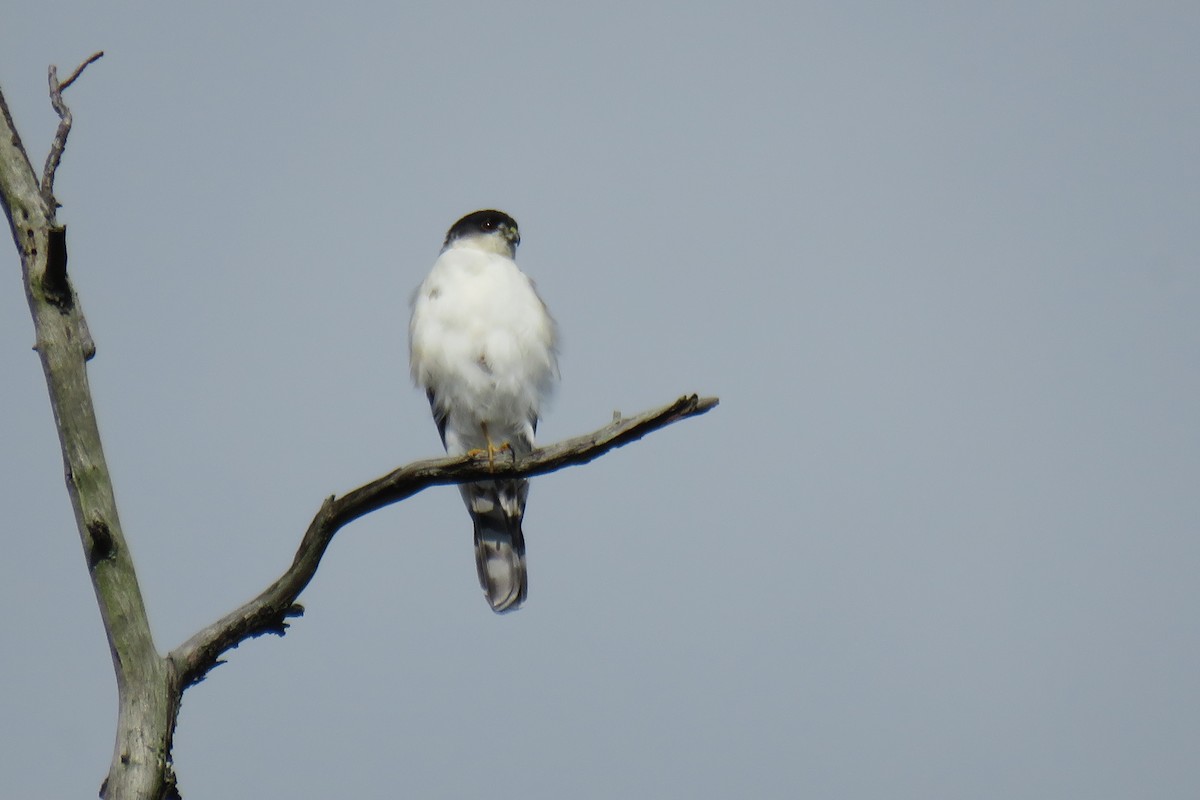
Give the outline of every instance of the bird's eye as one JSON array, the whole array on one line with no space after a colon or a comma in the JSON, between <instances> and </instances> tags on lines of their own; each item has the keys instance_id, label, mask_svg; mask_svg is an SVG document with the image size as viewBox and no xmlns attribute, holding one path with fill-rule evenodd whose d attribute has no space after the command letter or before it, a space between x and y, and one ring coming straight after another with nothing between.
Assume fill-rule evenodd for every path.
<instances>
[{"instance_id":1,"label":"bird's eye","mask_svg":"<svg viewBox=\"0 0 1200 800\"><path fill-rule=\"evenodd\" d=\"M496 225L495 221L490 219L485 219L481 224L481 228L486 231L490 231L494 229Z\"/></svg>"}]
</instances>

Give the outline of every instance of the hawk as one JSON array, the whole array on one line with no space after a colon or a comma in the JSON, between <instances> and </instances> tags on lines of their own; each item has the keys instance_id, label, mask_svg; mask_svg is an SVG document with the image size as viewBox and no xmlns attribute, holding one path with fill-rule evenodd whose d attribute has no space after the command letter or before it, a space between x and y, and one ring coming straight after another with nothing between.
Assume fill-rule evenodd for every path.
<instances>
[{"instance_id":1,"label":"hawk","mask_svg":"<svg viewBox=\"0 0 1200 800\"><path fill-rule=\"evenodd\" d=\"M502 450L518 457L531 452L541 409L557 377L556 325L530 278L520 271L513 259L521 237L515 219L499 210L480 210L464 216L448 230L440 255L413 297L410 325L410 366L414 382L425 391L447 454L486 453L490 461ZM528 490L527 479L486 481L460 485L460 492L473 522L478 578L493 611L500 613L515 609L527 598L527 579L522 521Z\"/></svg>"}]
</instances>

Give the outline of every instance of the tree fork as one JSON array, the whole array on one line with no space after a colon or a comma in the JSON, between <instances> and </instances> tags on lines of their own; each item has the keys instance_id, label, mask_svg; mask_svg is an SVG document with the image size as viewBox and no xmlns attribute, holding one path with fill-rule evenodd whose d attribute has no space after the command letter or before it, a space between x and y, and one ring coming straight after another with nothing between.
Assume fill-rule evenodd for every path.
<instances>
[{"instance_id":1,"label":"tree fork","mask_svg":"<svg viewBox=\"0 0 1200 800\"><path fill-rule=\"evenodd\" d=\"M521 459L493 464L467 456L414 461L343 495L327 497L312 520L288 569L257 597L194 635L165 657L155 647L129 548L121 530L111 477L105 461L85 366L96 350L68 273L66 229L57 222L53 184L72 124L72 116L61 95L102 52L89 57L60 85L55 66L49 69L50 99L61 120L39 182L0 91L0 196L21 261L23 280L34 323L37 351L43 366L64 462L66 484L109 645L118 687L119 711L113 758L99 795L108 800L170 800L180 798L171 764L172 742L183 692L219 664L221 655L250 637L286 632L287 618L304 613L296 600L311 579L335 533L353 520L433 486L492 478L533 476L585 463L667 425L708 411L717 405L717 399L687 395L674 402L627 419L615 414L612 423L590 434L539 448Z\"/></svg>"}]
</instances>

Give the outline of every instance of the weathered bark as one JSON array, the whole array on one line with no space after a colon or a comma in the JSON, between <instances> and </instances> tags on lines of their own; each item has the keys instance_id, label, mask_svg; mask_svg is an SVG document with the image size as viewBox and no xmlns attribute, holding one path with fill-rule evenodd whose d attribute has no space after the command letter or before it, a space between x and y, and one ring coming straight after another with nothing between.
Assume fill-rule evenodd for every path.
<instances>
[{"instance_id":1,"label":"weathered bark","mask_svg":"<svg viewBox=\"0 0 1200 800\"><path fill-rule=\"evenodd\" d=\"M39 184L0 91L0 196L20 255L26 291L63 454L67 487L112 656L119 692L119 711L113 759L100 793L106 800L166 800L179 797L171 764L171 746L182 694L220 662L220 656L249 637L286 631L286 619L304 612L295 601L312 578L332 537L350 521L432 486L497 477L530 476L582 464L671 423L706 412L717 405L717 399L686 396L669 405L624 420L618 417L597 432L538 449L520 460L492 464L467 456L415 462L322 504L304 536L290 568L255 599L203 629L164 658L155 647L131 556L119 522L111 477L104 458L85 365L96 353L80 304L68 277L66 231L57 221L53 182L71 126L71 115L60 95L99 54L86 61L60 86L53 66L50 70L51 100L61 120Z\"/></svg>"},{"instance_id":2,"label":"weathered bark","mask_svg":"<svg viewBox=\"0 0 1200 800\"><path fill-rule=\"evenodd\" d=\"M343 526L373 511L405 499L429 487L503 477L528 477L586 463L609 451L639 439L653 431L683 419L704 413L717 405L717 399L689 395L667 405L627 419L616 416L611 424L592 433L536 449L518 461L499 461L489 466L485 456L430 459L403 466L342 496L327 498L309 525L291 565L280 578L257 597L196 634L169 655L185 687L199 681L220 662L220 656L244 640L267 633L284 634L287 618L304 613L296 599L312 578L331 539Z\"/></svg>"},{"instance_id":3,"label":"weathered bark","mask_svg":"<svg viewBox=\"0 0 1200 800\"><path fill-rule=\"evenodd\" d=\"M163 798L172 784L168 763L178 695L170 664L155 648L133 563L121 528L111 479L104 457L86 371L86 361L94 355L94 348L76 295L67 274L66 230L56 222L56 203L50 183L70 129L70 114L62 103L60 86L51 70L51 95L62 119L46 169L45 186L41 185L23 148L2 94L0 98L0 193L21 260L25 287L36 331L36 348L43 366L63 454L66 482L115 668L119 694L119 722L112 764L103 792L108 798Z\"/></svg>"}]
</instances>

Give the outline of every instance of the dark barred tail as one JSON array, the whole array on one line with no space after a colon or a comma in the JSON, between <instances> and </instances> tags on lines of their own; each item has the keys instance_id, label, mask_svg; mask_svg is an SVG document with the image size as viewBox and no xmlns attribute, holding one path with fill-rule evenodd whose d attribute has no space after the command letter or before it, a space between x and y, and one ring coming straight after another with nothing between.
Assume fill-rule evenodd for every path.
<instances>
[{"instance_id":1,"label":"dark barred tail","mask_svg":"<svg viewBox=\"0 0 1200 800\"><path fill-rule=\"evenodd\" d=\"M514 610L525 600L527 593L527 577L525 559L525 544L521 525L528 488L527 481L499 481L461 486L462 495L474 522L474 535L478 576L492 610L498 613Z\"/></svg>"}]
</instances>

